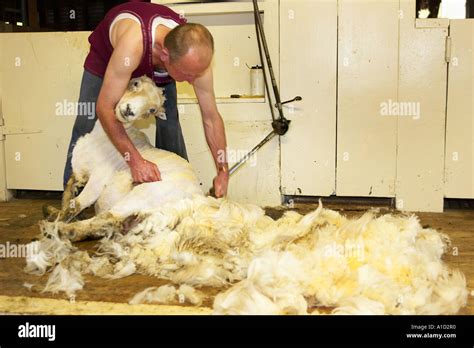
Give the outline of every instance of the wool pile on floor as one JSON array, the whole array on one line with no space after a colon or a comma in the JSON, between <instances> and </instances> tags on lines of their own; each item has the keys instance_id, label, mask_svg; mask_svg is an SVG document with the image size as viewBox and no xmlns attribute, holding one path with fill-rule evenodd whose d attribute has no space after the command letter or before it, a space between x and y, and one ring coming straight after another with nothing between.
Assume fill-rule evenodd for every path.
<instances>
[{"instance_id":1,"label":"wool pile on floor","mask_svg":"<svg viewBox=\"0 0 474 348\"><path fill-rule=\"evenodd\" d=\"M127 231L115 231L98 242L97 252L91 255L74 247L70 241L59 238L57 233L58 223L41 222L41 228L45 237L35 243L35 253L27 258L26 272L40 275L50 272L49 278L42 291L61 292L71 295L85 286L82 275L90 274L109 279L115 279L139 273L169 280L173 285L145 289L133 298L130 303L187 303L201 305L204 295L198 288L205 286L224 288L214 299L214 313L219 314L307 314L310 306L333 307L332 314L453 314L466 304L468 294L465 277L459 270L451 269L442 261L442 255L449 249L449 237L432 229L422 227L416 216L378 215L371 211L356 219L349 219L320 205L318 209L304 216L290 210L277 220L267 217L261 207L208 197L197 196L142 213L136 219L137 223ZM317 309L311 314L319 314Z\"/></svg>"}]
</instances>

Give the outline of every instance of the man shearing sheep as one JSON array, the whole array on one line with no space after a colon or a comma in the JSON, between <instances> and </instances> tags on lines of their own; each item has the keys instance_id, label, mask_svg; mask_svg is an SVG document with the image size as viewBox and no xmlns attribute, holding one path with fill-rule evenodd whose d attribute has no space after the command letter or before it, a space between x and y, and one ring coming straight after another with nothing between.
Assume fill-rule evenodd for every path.
<instances>
[{"instance_id":1,"label":"man shearing sheep","mask_svg":"<svg viewBox=\"0 0 474 348\"><path fill-rule=\"evenodd\" d=\"M122 124L115 118L114 109L126 89L131 78L147 75L159 86L164 88L166 117L157 118L156 147L173 152L187 159L186 149L178 117L176 83L184 81L192 84L200 106L206 139L211 151L217 170L217 174L213 181L214 190L217 197L226 196L229 177L227 160L225 155L226 143L224 124L216 106L211 63L214 51L213 37L205 27L199 24L188 24L184 18L167 7L162 5L142 2L128 2L112 8L89 37L90 51L85 61L79 99L80 103L95 103L98 118L113 144L126 160L130 168L134 182L139 183L157 181L161 180L159 167L143 158L128 137ZM64 174L64 186L71 175L71 159L74 146L78 138L92 131L97 118L79 114L76 119L73 129Z\"/></svg>"}]
</instances>

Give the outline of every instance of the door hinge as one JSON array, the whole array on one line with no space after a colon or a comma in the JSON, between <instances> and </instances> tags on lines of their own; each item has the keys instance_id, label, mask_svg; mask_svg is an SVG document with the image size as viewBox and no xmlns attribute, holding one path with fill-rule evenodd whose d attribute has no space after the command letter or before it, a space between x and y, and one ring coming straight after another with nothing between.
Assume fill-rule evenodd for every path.
<instances>
[{"instance_id":1,"label":"door hinge","mask_svg":"<svg viewBox=\"0 0 474 348\"><path fill-rule=\"evenodd\" d=\"M450 36L448 36L446 37L445 50L445 61L448 63L450 63L452 58L452 41Z\"/></svg>"},{"instance_id":2,"label":"door hinge","mask_svg":"<svg viewBox=\"0 0 474 348\"><path fill-rule=\"evenodd\" d=\"M36 129L20 127L16 127L0 126L0 137L3 139L5 135L9 135L28 134L40 133L43 131L40 129Z\"/></svg>"}]
</instances>

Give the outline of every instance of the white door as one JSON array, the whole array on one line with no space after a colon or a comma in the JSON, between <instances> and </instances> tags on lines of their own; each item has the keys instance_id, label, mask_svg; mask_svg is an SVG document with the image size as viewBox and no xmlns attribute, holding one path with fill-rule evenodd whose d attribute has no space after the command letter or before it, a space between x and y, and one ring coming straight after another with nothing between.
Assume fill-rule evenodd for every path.
<instances>
[{"instance_id":1,"label":"white door","mask_svg":"<svg viewBox=\"0 0 474 348\"><path fill-rule=\"evenodd\" d=\"M446 125L445 186L445 196L449 198L474 198L474 51L474 19L463 19L461 20L450 20L450 31L451 49L448 79L448 99Z\"/></svg>"},{"instance_id":2,"label":"white door","mask_svg":"<svg viewBox=\"0 0 474 348\"><path fill-rule=\"evenodd\" d=\"M291 120L290 128L287 134L281 138L281 168L282 194L291 195L326 196L335 193L335 157L336 135L336 73L337 51L337 1L303 0L281 0L280 5L280 80L282 100L288 100L298 95L302 97L302 101L285 105L285 116Z\"/></svg>"}]
</instances>

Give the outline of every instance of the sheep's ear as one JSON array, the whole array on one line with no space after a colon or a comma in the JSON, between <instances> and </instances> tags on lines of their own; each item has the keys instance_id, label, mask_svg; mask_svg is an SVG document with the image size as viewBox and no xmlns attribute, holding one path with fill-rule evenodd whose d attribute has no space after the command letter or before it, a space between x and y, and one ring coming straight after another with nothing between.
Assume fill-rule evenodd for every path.
<instances>
[{"instance_id":1,"label":"sheep's ear","mask_svg":"<svg viewBox=\"0 0 474 348\"><path fill-rule=\"evenodd\" d=\"M131 80L130 81L128 87L129 90L135 92L139 87L141 82L139 78L135 78Z\"/></svg>"}]
</instances>

